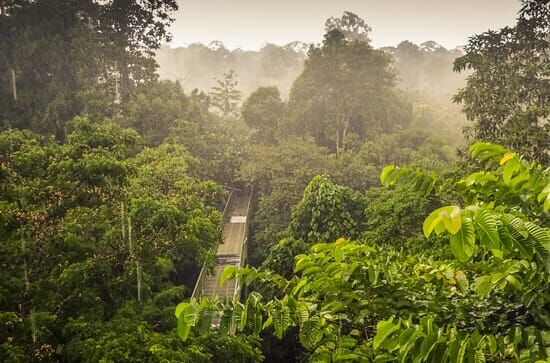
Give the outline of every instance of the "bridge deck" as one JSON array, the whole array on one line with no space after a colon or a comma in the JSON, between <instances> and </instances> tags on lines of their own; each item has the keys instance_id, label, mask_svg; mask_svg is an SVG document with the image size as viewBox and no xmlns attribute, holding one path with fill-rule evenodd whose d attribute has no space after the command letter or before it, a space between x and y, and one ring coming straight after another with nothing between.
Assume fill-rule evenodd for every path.
<instances>
[{"instance_id":1,"label":"bridge deck","mask_svg":"<svg viewBox=\"0 0 550 363\"><path fill-rule=\"evenodd\" d=\"M250 193L242 192L238 193L234 193L229 203L227 218L224 222L223 231L223 242L218 246L217 253L217 264L213 273L206 278L200 296L211 298L217 296L221 299L227 297L232 299L235 293L236 285L236 281L226 281L223 285L219 286L219 279L225 267L240 264L241 255L247 234L247 224L246 222L249 205Z\"/></svg>"},{"instance_id":2,"label":"bridge deck","mask_svg":"<svg viewBox=\"0 0 550 363\"><path fill-rule=\"evenodd\" d=\"M223 234L223 243L218 246L217 253L218 256L223 255L240 255L243 241L246 236L246 222L249 197L248 193L240 193L233 196L229 206L228 220L224 221ZM245 217L243 218L234 218L236 217Z\"/></svg>"}]
</instances>

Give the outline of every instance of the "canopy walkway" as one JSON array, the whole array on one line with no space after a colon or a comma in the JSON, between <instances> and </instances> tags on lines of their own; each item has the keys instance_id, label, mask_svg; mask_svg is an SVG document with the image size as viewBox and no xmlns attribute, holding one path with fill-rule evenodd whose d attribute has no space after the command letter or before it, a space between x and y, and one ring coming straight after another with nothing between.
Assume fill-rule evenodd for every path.
<instances>
[{"instance_id":1,"label":"canopy walkway","mask_svg":"<svg viewBox=\"0 0 550 363\"><path fill-rule=\"evenodd\" d=\"M247 256L247 244L249 216L251 209L252 188L245 191L232 191L224 209L223 216L223 241L218 245L216 256L216 266L211 274L203 267L198 278L193 292L192 297L197 299L204 297L212 298L216 296L222 300L227 297L231 299L240 297L240 287L236 280L227 281L220 285L220 277L225 267L230 266L244 266Z\"/></svg>"}]
</instances>

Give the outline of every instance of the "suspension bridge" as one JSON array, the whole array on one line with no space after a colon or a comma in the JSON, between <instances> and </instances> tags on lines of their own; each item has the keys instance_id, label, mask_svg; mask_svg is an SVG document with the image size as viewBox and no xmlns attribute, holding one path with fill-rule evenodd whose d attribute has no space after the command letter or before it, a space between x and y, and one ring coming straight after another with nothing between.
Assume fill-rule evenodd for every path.
<instances>
[{"instance_id":1,"label":"suspension bridge","mask_svg":"<svg viewBox=\"0 0 550 363\"><path fill-rule=\"evenodd\" d=\"M192 296L192 298L200 299L202 297L212 298L217 296L220 300L227 299L240 298L240 287L237 280L226 281L220 285L219 281L224 268L228 266L244 266L247 258L249 217L251 213L251 204L253 189L252 187L245 190L232 190L224 209L223 214L223 239L217 248L215 268L210 272L203 266L196 283Z\"/></svg>"}]
</instances>

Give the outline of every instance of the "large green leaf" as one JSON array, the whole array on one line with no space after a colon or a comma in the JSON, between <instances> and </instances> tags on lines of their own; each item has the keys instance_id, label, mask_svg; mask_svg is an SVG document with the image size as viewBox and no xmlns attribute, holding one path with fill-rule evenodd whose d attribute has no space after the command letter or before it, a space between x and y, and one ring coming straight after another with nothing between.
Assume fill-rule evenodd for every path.
<instances>
[{"instance_id":1,"label":"large green leaf","mask_svg":"<svg viewBox=\"0 0 550 363\"><path fill-rule=\"evenodd\" d=\"M516 217L509 215L504 215L502 218L509 233L509 236L514 245L519 251L523 258L532 259L534 254L534 250L533 241L528 239L529 233L526 228L524 221Z\"/></svg>"},{"instance_id":2,"label":"large green leaf","mask_svg":"<svg viewBox=\"0 0 550 363\"><path fill-rule=\"evenodd\" d=\"M446 210L442 211L440 214L444 223L446 229L453 235L457 233L460 229L462 225L461 210L458 206L451 206Z\"/></svg>"},{"instance_id":3,"label":"large green leaf","mask_svg":"<svg viewBox=\"0 0 550 363\"><path fill-rule=\"evenodd\" d=\"M184 341L186 341L190 332L190 329L195 326L198 319L199 308L199 304L193 303L188 303L181 309L178 320L177 329L178 336Z\"/></svg>"},{"instance_id":4,"label":"large green leaf","mask_svg":"<svg viewBox=\"0 0 550 363\"><path fill-rule=\"evenodd\" d=\"M209 332L211 328L214 312L211 308L206 308L201 310L199 319L197 324L198 328L199 334L203 335Z\"/></svg>"},{"instance_id":5,"label":"large green leaf","mask_svg":"<svg viewBox=\"0 0 550 363\"><path fill-rule=\"evenodd\" d=\"M530 240L532 240L535 249L537 253L540 257L545 265L548 271L550 271L550 229L541 227L531 222L525 222L524 225L529 234Z\"/></svg>"},{"instance_id":6,"label":"large green leaf","mask_svg":"<svg viewBox=\"0 0 550 363\"><path fill-rule=\"evenodd\" d=\"M462 228L455 234L450 236L450 242L451 250L454 256L460 261L465 262L469 260L473 256L475 249L475 236L473 224L471 218L464 218L462 222Z\"/></svg>"},{"instance_id":7,"label":"large green leaf","mask_svg":"<svg viewBox=\"0 0 550 363\"><path fill-rule=\"evenodd\" d=\"M320 325L320 319L318 315L314 315L305 321L300 329L299 336L300 341L305 347L309 349L313 348L317 344L318 344L322 337L322 333Z\"/></svg>"},{"instance_id":8,"label":"large green leaf","mask_svg":"<svg viewBox=\"0 0 550 363\"><path fill-rule=\"evenodd\" d=\"M482 351L484 350L478 349L480 350L476 350L474 354L474 363L484 363L486 362L485 353Z\"/></svg>"},{"instance_id":9,"label":"large green leaf","mask_svg":"<svg viewBox=\"0 0 550 363\"><path fill-rule=\"evenodd\" d=\"M377 331L375 336L373 340L373 347L376 351L380 346L391 334L399 329L399 324L395 324L391 321L394 319L391 319L387 321L381 321L377 323Z\"/></svg>"},{"instance_id":10,"label":"large green leaf","mask_svg":"<svg viewBox=\"0 0 550 363\"><path fill-rule=\"evenodd\" d=\"M422 361L426 360L437 342L437 335L435 334L430 334L426 336L422 342L420 349L420 353L419 358Z\"/></svg>"},{"instance_id":11,"label":"large green leaf","mask_svg":"<svg viewBox=\"0 0 550 363\"><path fill-rule=\"evenodd\" d=\"M273 323L275 332L275 336L280 339L283 339L284 333L291 324L290 312L288 306L283 305L278 309L274 309L272 312Z\"/></svg>"},{"instance_id":12,"label":"large green leaf","mask_svg":"<svg viewBox=\"0 0 550 363\"><path fill-rule=\"evenodd\" d=\"M499 163L505 153L510 152L502 146L486 142L476 142L470 146L470 152L473 157L478 159L482 161L489 159L498 159Z\"/></svg>"},{"instance_id":13,"label":"large green leaf","mask_svg":"<svg viewBox=\"0 0 550 363\"><path fill-rule=\"evenodd\" d=\"M175 310L175 314L176 318L179 318L181 314L190 304L188 302L184 302L179 304L178 304Z\"/></svg>"},{"instance_id":14,"label":"large green leaf","mask_svg":"<svg viewBox=\"0 0 550 363\"><path fill-rule=\"evenodd\" d=\"M452 234L456 234L460 229L462 224L461 209L457 206L446 206L435 210L426 218L423 224L423 234L428 238L435 229L438 234L445 230L449 231Z\"/></svg>"},{"instance_id":15,"label":"large green leaf","mask_svg":"<svg viewBox=\"0 0 550 363\"><path fill-rule=\"evenodd\" d=\"M309 308L306 302L301 301L297 303L296 310L296 314L300 325L302 325L306 323L309 319Z\"/></svg>"},{"instance_id":16,"label":"large green leaf","mask_svg":"<svg viewBox=\"0 0 550 363\"><path fill-rule=\"evenodd\" d=\"M475 229L479 237L481 244L493 252L500 251L501 245L496 220L493 214L487 210L483 209L479 209L476 213L474 218L475 222Z\"/></svg>"},{"instance_id":17,"label":"large green leaf","mask_svg":"<svg viewBox=\"0 0 550 363\"><path fill-rule=\"evenodd\" d=\"M388 176L395 170L395 166L391 165L387 165L389 166L384 167L380 175L380 180L382 185L389 185L390 181L389 179L388 181Z\"/></svg>"},{"instance_id":18,"label":"large green leaf","mask_svg":"<svg viewBox=\"0 0 550 363\"><path fill-rule=\"evenodd\" d=\"M469 344L470 338L471 337L466 337L466 338L462 340L460 346L456 359L456 363L463 363L466 356L466 352Z\"/></svg>"},{"instance_id":19,"label":"large green leaf","mask_svg":"<svg viewBox=\"0 0 550 363\"><path fill-rule=\"evenodd\" d=\"M225 281L229 280L234 279L236 273L239 268L238 266L228 266L226 267L225 267L221 275L219 283L221 286Z\"/></svg>"},{"instance_id":20,"label":"large green leaf","mask_svg":"<svg viewBox=\"0 0 550 363\"><path fill-rule=\"evenodd\" d=\"M488 294L492 287L492 280L491 276L481 276L476 279L472 285L473 288L476 293L481 296L484 296Z\"/></svg>"},{"instance_id":21,"label":"large green leaf","mask_svg":"<svg viewBox=\"0 0 550 363\"><path fill-rule=\"evenodd\" d=\"M462 293L467 293L469 289L469 282L467 277L464 272L458 270L455 274L455 278L457 282L457 285L459 289Z\"/></svg>"}]
</instances>

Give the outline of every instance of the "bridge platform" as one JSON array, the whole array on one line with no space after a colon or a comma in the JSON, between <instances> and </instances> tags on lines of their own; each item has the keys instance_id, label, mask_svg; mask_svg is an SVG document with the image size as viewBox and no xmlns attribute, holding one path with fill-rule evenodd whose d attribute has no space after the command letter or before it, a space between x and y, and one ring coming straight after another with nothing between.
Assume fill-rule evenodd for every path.
<instances>
[{"instance_id":1,"label":"bridge platform","mask_svg":"<svg viewBox=\"0 0 550 363\"><path fill-rule=\"evenodd\" d=\"M202 297L212 298L216 296L221 300L225 298L233 299L236 295L240 293L237 280L227 281L220 285L219 283L221 275L225 267L230 266L243 266L247 256L247 246L248 224L250 209L252 190L245 191L233 191L230 195L229 199L224 211L223 240L218 246L216 254L216 265L213 272L209 273L203 269L200 274L195 287L192 297L199 299Z\"/></svg>"}]
</instances>

